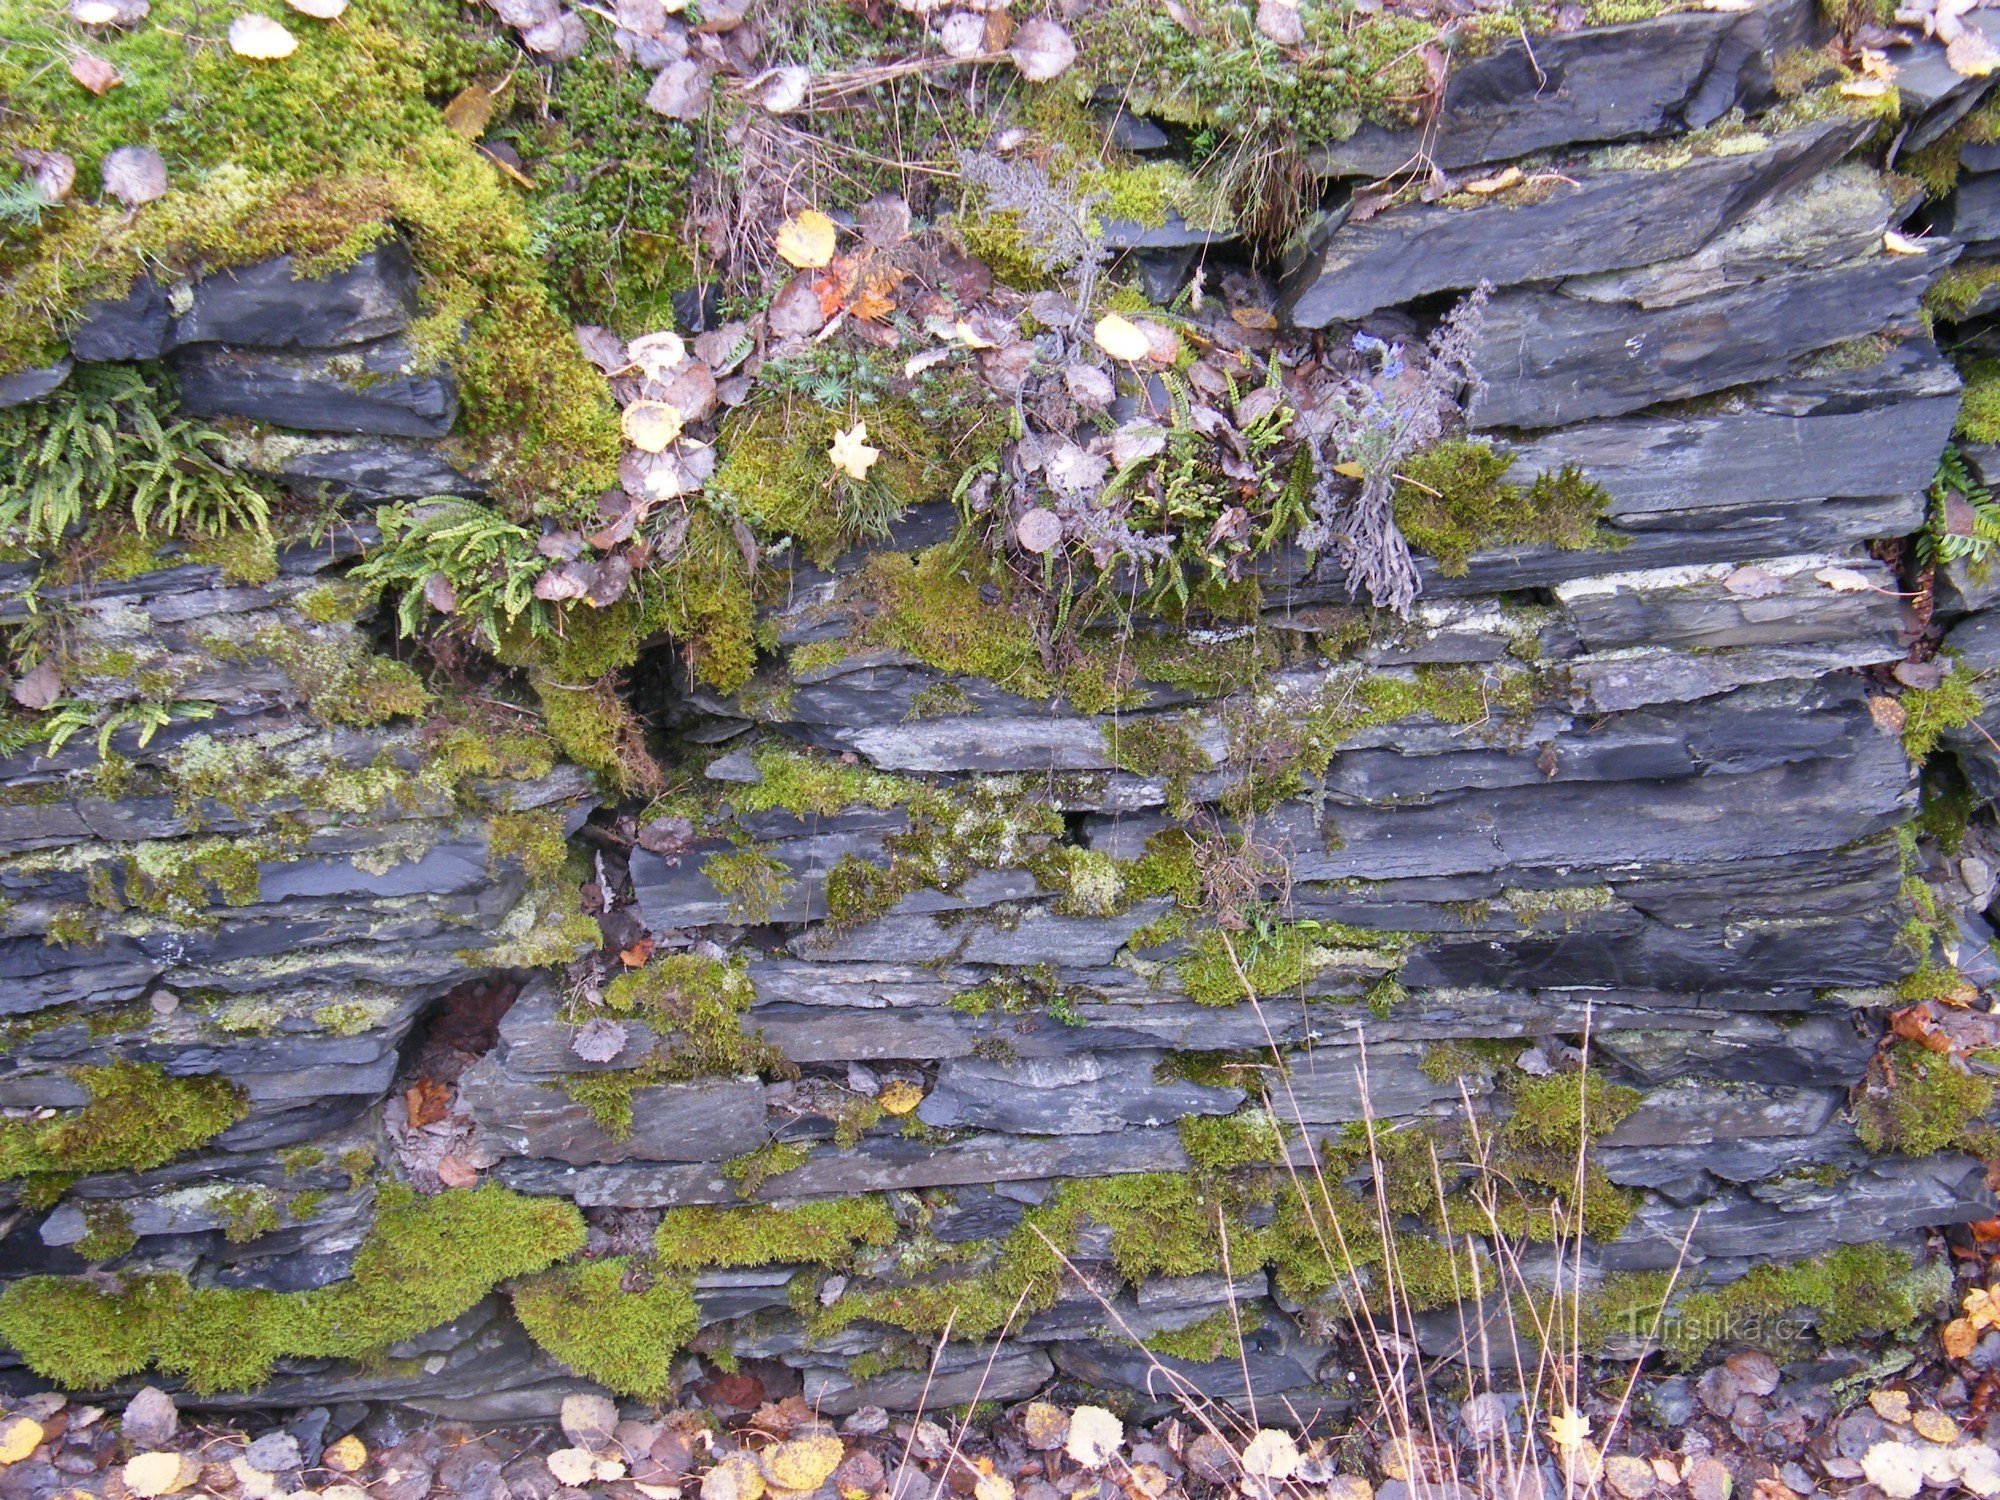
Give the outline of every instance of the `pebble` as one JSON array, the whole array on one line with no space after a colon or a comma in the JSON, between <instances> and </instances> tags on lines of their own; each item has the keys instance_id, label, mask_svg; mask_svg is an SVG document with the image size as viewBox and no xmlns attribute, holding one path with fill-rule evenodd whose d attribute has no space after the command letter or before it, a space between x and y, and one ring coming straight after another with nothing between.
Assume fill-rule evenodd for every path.
<instances>
[{"instance_id":1,"label":"pebble","mask_svg":"<svg viewBox=\"0 0 2000 1500\"><path fill-rule=\"evenodd\" d=\"M1605 1474L1610 1488L1625 1500L1640 1500L1654 1493L1658 1484L1652 1465L1643 1459L1628 1455L1613 1455L1605 1462Z\"/></svg>"},{"instance_id":2,"label":"pebble","mask_svg":"<svg viewBox=\"0 0 2000 1500\"><path fill-rule=\"evenodd\" d=\"M250 1466L267 1474L285 1473L298 1470L304 1464L301 1446L297 1438L287 1431L278 1430L265 1433L250 1444L243 1457Z\"/></svg>"}]
</instances>

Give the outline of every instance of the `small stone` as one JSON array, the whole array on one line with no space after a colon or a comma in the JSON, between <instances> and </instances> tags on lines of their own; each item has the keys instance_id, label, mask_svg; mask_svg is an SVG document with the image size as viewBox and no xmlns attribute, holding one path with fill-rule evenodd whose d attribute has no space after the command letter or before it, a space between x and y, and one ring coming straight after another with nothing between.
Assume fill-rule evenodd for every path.
<instances>
[{"instance_id":1,"label":"small stone","mask_svg":"<svg viewBox=\"0 0 2000 1500\"><path fill-rule=\"evenodd\" d=\"M858 1408L842 1425L842 1432L856 1436L867 1436L878 1435L888 1430L889 1420L886 1409L876 1405L866 1405Z\"/></svg>"},{"instance_id":2,"label":"small stone","mask_svg":"<svg viewBox=\"0 0 2000 1500\"><path fill-rule=\"evenodd\" d=\"M251 1466L268 1474L295 1471L302 1466L302 1455L299 1442L291 1433L280 1430L266 1433L251 1443L243 1456Z\"/></svg>"},{"instance_id":3,"label":"small stone","mask_svg":"<svg viewBox=\"0 0 2000 1500\"><path fill-rule=\"evenodd\" d=\"M1995 872L1989 863L1977 855L1965 855L1959 862L1959 873L1961 881L1969 893L1976 897L1985 896L1991 892L1995 883Z\"/></svg>"}]
</instances>

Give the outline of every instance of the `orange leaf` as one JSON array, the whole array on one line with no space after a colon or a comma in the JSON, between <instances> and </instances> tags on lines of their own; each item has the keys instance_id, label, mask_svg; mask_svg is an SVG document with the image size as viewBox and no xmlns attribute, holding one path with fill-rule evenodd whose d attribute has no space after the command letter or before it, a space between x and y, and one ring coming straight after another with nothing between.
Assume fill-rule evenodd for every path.
<instances>
[{"instance_id":1,"label":"orange leaf","mask_svg":"<svg viewBox=\"0 0 2000 1500\"><path fill-rule=\"evenodd\" d=\"M1945 1354L1951 1359L1964 1359L1971 1353L1978 1340L1977 1331L1969 1319L1961 1317L1949 1321L1941 1331L1941 1341Z\"/></svg>"},{"instance_id":2,"label":"orange leaf","mask_svg":"<svg viewBox=\"0 0 2000 1500\"><path fill-rule=\"evenodd\" d=\"M1891 1015L1891 1030L1896 1035L1916 1042L1933 1052L1950 1052L1951 1043L1938 1028L1927 1006L1919 1004L1906 1007Z\"/></svg>"},{"instance_id":3,"label":"orange leaf","mask_svg":"<svg viewBox=\"0 0 2000 1500\"><path fill-rule=\"evenodd\" d=\"M1981 1240L1990 1242L2000 1240L2000 1217L1990 1217L1986 1219L1974 1221L1967 1226L1974 1237Z\"/></svg>"},{"instance_id":4,"label":"orange leaf","mask_svg":"<svg viewBox=\"0 0 2000 1500\"><path fill-rule=\"evenodd\" d=\"M867 321L878 321L888 316L895 308L894 291L908 274L899 268L887 267L875 271L866 278L849 301L849 311L857 318Z\"/></svg>"},{"instance_id":5,"label":"orange leaf","mask_svg":"<svg viewBox=\"0 0 2000 1500\"><path fill-rule=\"evenodd\" d=\"M643 967L650 957L655 947L655 939L649 935L641 938L631 946L620 951L619 958L626 967L635 969Z\"/></svg>"},{"instance_id":6,"label":"orange leaf","mask_svg":"<svg viewBox=\"0 0 2000 1500\"><path fill-rule=\"evenodd\" d=\"M452 1095L450 1087L431 1079L420 1079L407 1091L406 1101L409 1123L412 1128L420 1128L444 1119L449 1111Z\"/></svg>"}]
</instances>

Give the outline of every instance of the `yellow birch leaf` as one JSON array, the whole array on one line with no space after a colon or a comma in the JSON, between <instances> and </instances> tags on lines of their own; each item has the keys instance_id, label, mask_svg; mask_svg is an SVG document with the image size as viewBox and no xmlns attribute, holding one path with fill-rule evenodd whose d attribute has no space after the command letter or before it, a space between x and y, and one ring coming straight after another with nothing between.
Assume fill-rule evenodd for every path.
<instances>
[{"instance_id":1,"label":"yellow birch leaf","mask_svg":"<svg viewBox=\"0 0 2000 1500\"><path fill-rule=\"evenodd\" d=\"M634 402L624 410L621 420L621 428L627 440L640 451L656 454L664 451L680 434L683 423L680 411L668 403L644 400Z\"/></svg>"},{"instance_id":2,"label":"yellow birch leaf","mask_svg":"<svg viewBox=\"0 0 2000 1500\"><path fill-rule=\"evenodd\" d=\"M775 247L779 256L792 266L803 269L825 267L833 260L837 239L837 226L828 216L818 210L808 209L787 220L780 228L776 237Z\"/></svg>"}]
</instances>

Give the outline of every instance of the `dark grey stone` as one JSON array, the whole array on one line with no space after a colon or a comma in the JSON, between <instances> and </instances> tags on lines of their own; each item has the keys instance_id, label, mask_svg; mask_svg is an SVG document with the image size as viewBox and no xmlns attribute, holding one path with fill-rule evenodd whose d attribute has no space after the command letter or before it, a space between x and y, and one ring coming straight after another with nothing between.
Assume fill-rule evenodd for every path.
<instances>
[{"instance_id":1,"label":"dark grey stone","mask_svg":"<svg viewBox=\"0 0 2000 1500\"><path fill-rule=\"evenodd\" d=\"M84 362L139 361L158 359L172 347L172 314L167 293L152 277L141 275L123 298L87 302L70 336L72 357Z\"/></svg>"},{"instance_id":2,"label":"dark grey stone","mask_svg":"<svg viewBox=\"0 0 2000 1500\"><path fill-rule=\"evenodd\" d=\"M1169 1124L1185 1116L1230 1114L1244 1099L1242 1090L1207 1088L1183 1082L1155 1083L1152 1073L1165 1054L1130 1050L1113 1056L1085 1053L1001 1063L968 1057L946 1062L917 1114L927 1124L942 1128L968 1128L1038 1135L1083 1134Z\"/></svg>"},{"instance_id":3,"label":"dark grey stone","mask_svg":"<svg viewBox=\"0 0 2000 1500\"><path fill-rule=\"evenodd\" d=\"M22 405L43 399L63 384L73 367L71 359L66 355L50 366L28 368L0 375L0 408Z\"/></svg>"},{"instance_id":4,"label":"dark grey stone","mask_svg":"<svg viewBox=\"0 0 2000 1500\"><path fill-rule=\"evenodd\" d=\"M1336 227L1284 281L1278 310L1291 327L1319 328L1436 292L1474 287L1483 281L1498 287L1650 263L1693 252L1720 231L1836 162L1867 133L1866 123L1823 121L1778 137L1762 152L1694 159L1678 167L1611 169L1577 167L1564 172L1576 185L1561 184L1545 199L1513 205L1500 198L1467 209L1416 204Z\"/></svg>"},{"instance_id":5,"label":"dark grey stone","mask_svg":"<svg viewBox=\"0 0 2000 1500\"><path fill-rule=\"evenodd\" d=\"M286 437L253 442L242 457L244 467L279 478L293 488L372 502L428 498L437 495L479 497L485 493L483 486L457 470L434 446L412 441L325 438L303 439Z\"/></svg>"},{"instance_id":6,"label":"dark grey stone","mask_svg":"<svg viewBox=\"0 0 2000 1500\"><path fill-rule=\"evenodd\" d=\"M1545 428L1624 412L1782 374L1799 355L1865 335L1915 310L1922 293L1954 253L1947 250L1904 256L1873 253L1825 271L1786 275L1656 308L1574 298L1561 292L1514 291L1493 298L1480 331L1475 363L1488 386L1469 408L1476 426Z\"/></svg>"},{"instance_id":7,"label":"dark grey stone","mask_svg":"<svg viewBox=\"0 0 2000 1500\"><path fill-rule=\"evenodd\" d=\"M1951 196L1935 217L1933 228L1963 242L1984 242L2000 239L2000 172L1962 173Z\"/></svg>"},{"instance_id":8,"label":"dark grey stone","mask_svg":"<svg viewBox=\"0 0 2000 1500\"><path fill-rule=\"evenodd\" d=\"M1426 158L1446 172L1580 142L1622 140L1704 128L1735 107L1755 111L1771 99L1770 69L1775 58L1811 41L1819 25L1813 5L1777 0L1737 13L1678 12L1624 25L1598 26L1511 43L1452 67L1434 125L1422 134L1364 124L1345 140L1315 147L1307 159L1315 170L1334 175L1385 177Z\"/></svg>"},{"instance_id":9,"label":"dark grey stone","mask_svg":"<svg viewBox=\"0 0 2000 1500\"><path fill-rule=\"evenodd\" d=\"M383 434L410 437L440 437L449 435L459 410L455 384L448 372L417 370L405 340L396 337L337 353L252 352L204 345L180 350L174 357L184 409L196 415L244 417L309 431Z\"/></svg>"},{"instance_id":10,"label":"dark grey stone","mask_svg":"<svg viewBox=\"0 0 2000 1500\"><path fill-rule=\"evenodd\" d=\"M378 341L405 329L416 308L417 277L406 248L392 240L358 258L352 266L324 277L300 276L290 255L216 274L194 284L191 305L173 322L173 344L219 343L266 350L328 349Z\"/></svg>"},{"instance_id":11,"label":"dark grey stone","mask_svg":"<svg viewBox=\"0 0 2000 1500\"><path fill-rule=\"evenodd\" d=\"M1509 477L1520 483L1573 462L1613 494L1612 516L1623 521L1641 513L1713 510L1734 504L1770 505L1828 497L1911 494L1926 487L1956 415L1960 382L1930 339L1919 336L1898 343L1877 363L1860 369L1788 376L1732 394L1716 408L1693 412L1665 411L1582 423L1503 442L1516 461Z\"/></svg>"},{"instance_id":12,"label":"dark grey stone","mask_svg":"<svg viewBox=\"0 0 2000 1500\"><path fill-rule=\"evenodd\" d=\"M678 1162L723 1161L756 1149L766 1141L763 1087L751 1080L716 1080L687 1084L658 1084L632 1090L630 1133L617 1138L563 1091L558 1081L510 1075L491 1053L460 1078L460 1097L470 1110L490 1148L501 1154L576 1163L639 1161Z\"/></svg>"}]
</instances>

